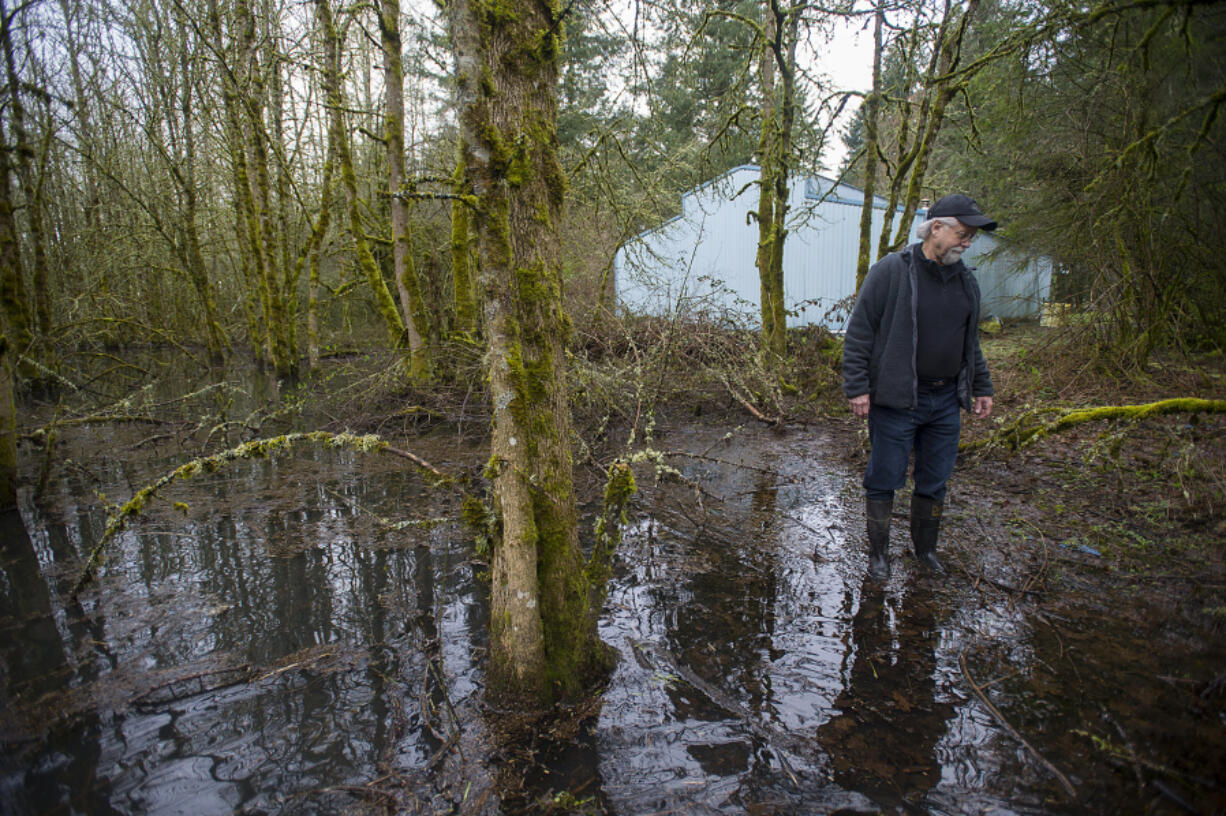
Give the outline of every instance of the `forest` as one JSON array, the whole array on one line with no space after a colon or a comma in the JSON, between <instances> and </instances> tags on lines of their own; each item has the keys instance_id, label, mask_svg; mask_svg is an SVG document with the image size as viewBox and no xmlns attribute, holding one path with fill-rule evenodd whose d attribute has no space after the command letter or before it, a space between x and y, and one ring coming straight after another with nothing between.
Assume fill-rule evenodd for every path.
<instances>
[{"instance_id":1,"label":"forest","mask_svg":"<svg viewBox=\"0 0 1226 816\"><path fill-rule=\"evenodd\" d=\"M0 0L0 756L0 813L1211 813L1226 810L1226 562L1226 264L1211 245L1226 220L1226 5L1208 0L462 0L308 0ZM859 192L855 289L874 263L912 244L925 207L949 193L969 193L1000 225L993 236L1011 255L1051 270L1045 301L1020 318L981 314L980 343L996 389L991 417L966 416L940 544L947 575L931 575L910 556L904 511L895 510L896 569L886 582L868 575L862 476L870 438L842 392L843 330L855 296L803 306L785 284L785 260L817 217L792 195L814 178ZM756 179L735 199L753 233L758 295L638 312L620 299L618 248L681 214L682 195L745 166ZM856 61L865 82L849 87L830 60Z\"/></svg>"}]
</instances>

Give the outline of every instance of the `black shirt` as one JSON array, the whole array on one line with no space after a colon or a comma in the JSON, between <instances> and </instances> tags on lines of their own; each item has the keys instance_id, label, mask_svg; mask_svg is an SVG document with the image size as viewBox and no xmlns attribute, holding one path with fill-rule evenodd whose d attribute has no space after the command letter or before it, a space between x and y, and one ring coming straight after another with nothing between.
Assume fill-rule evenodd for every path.
<instances>
[{"instance_id":1,"label":"black shirt","mask_svg":"<svg viewBox=\"0 0 1226 816\"><path fill-rule=\"evenodd\" d=\"M917 271L916 316L917 335L916 356L916 373L920 381L956 377L963 364L967 323L971 318L971 299L963 282L961 261L947 267L927 259L922 250L922 245L917 244L914 249L914 260Z\"/></svg>"}]
</instances>

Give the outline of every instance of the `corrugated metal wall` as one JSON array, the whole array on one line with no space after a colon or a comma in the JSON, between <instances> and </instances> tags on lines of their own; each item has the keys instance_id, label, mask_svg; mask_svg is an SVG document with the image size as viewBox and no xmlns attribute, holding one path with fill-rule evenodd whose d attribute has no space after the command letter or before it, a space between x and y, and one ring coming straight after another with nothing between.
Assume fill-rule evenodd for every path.
<instances>
[{"instance_id":1,"label":"corrugated metal wall","mask_svg":"<svg viewBox=\"0 0 1226 816\"><path fill-rule=\"evenodd\" d=\"M703 311L749 326L758 326L760 285L755 260L759 228L749 214L756 211L758 167L742 165L683 197L682 215L625 243L615 257L615 285L618 298L631 312L662 315ZM791 196L791 224L785 247L785 287L790 327L819 323L838 330L845 323L847 301L854 291L862 191L848 185L835 186L831 180L818 177L794 181ZM984 296L984 314L1012 317L1036 314L1048 290L1051 265L1012 257L998 250L998 242L986 234L974 243L965 260L975 268ZM872 244L874 252L884 216L884 201L878 197L874 211Z\"/></svg>"}]
</instances>

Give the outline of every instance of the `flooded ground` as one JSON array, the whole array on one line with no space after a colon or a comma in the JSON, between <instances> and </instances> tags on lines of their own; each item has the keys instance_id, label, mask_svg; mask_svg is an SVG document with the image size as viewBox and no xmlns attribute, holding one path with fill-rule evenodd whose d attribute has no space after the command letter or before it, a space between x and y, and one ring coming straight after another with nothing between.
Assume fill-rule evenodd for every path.
<instances>
[{"instance_id":1,"label":"flooded ground","mask_svg":"<svg viewBox=\"0 0 1226 816\"><path fill-rule=\"evenodd\" d=\"M643 470L600 632L621 658L598 701L531 745L504 746L495 738L500 713L481 696L487 612L483 562L459 523L456 497L429 487L399 459L308 447L174 484L112 547L97 580L73 603L68 591L106 522L106 508L199 452L145 427L106 425L64 430L43 497L4 520L0 636L4 688L0 711L0 813L540 813L683 814L1220 812L1226 808L1226 717L1223 713L1226 641L1212 616L1224 588L1178 575L1136 580L1104 573L1091 554L1048 538L1014 510L1041 493L1041 485L980 465L958 473L950 499L945 550L951 577L932 579L903 556L905 495L896 507L894 575L884 588L866 582L854 430L834 428L676 430L657 439L689 481L660 481ZM477 440L438 433L395 442L450 472L477 472L487 453Z\"/></svg>"}]
</instances>

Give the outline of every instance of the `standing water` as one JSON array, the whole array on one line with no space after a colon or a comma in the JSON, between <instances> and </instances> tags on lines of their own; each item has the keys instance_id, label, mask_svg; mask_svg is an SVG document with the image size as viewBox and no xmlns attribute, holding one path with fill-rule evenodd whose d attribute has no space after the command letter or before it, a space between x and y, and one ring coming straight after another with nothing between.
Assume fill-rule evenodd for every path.
<instances>
[{"instance_id":1,"label":"standing water","mask_svg":"<svg viewBox=\"0 0 1226 816\"><path fill-rule=\"evenodd\" d=\"M1163 649L1140 649L1128 622L1097 613L1082 621L1039 613L1035 592L997 590L962 550L950 556L964 568L939 581L900 556L906 519L895 518L895 576L883 587L866 582L858 477L831 435L810 431L676 431L665 438L683 478L642 471L600 631L621 657L607 687L572 727L517 748L498 743L498 707L482 696L487 624L485 563L460 523L457 497L429 485L401 459L309 446L176 482L109 548L97 578L74 603L68 592L107 521L102 501L119 502L193 455L141 427L65 429L57 451L65 460L41 498L4 519L0 627L3 691L0 700L0 813L176 814L390 812L425 813L1071 813L1145 809L1135 797L1144 763L1110 757L1090 738L1162 719L1192 699L1177 679L1221 657L1221 645L1184 644L1189 666L1161 666ZM399 443L448 472L474 471L485 458L483 446L443 434ZM1222 767L1185 768L1163 783L1176 788L1155 810L1174 813L1184 776L1217 790ZM1222 722L1194 720L1209 763L1222 760ZM981 506L950 525L964 546ZM1130 695L1117 696L1121 672L1135 673ZM1009 564L998 565L996 585L1008 587Z\"/></svg>"}]
</instances>

